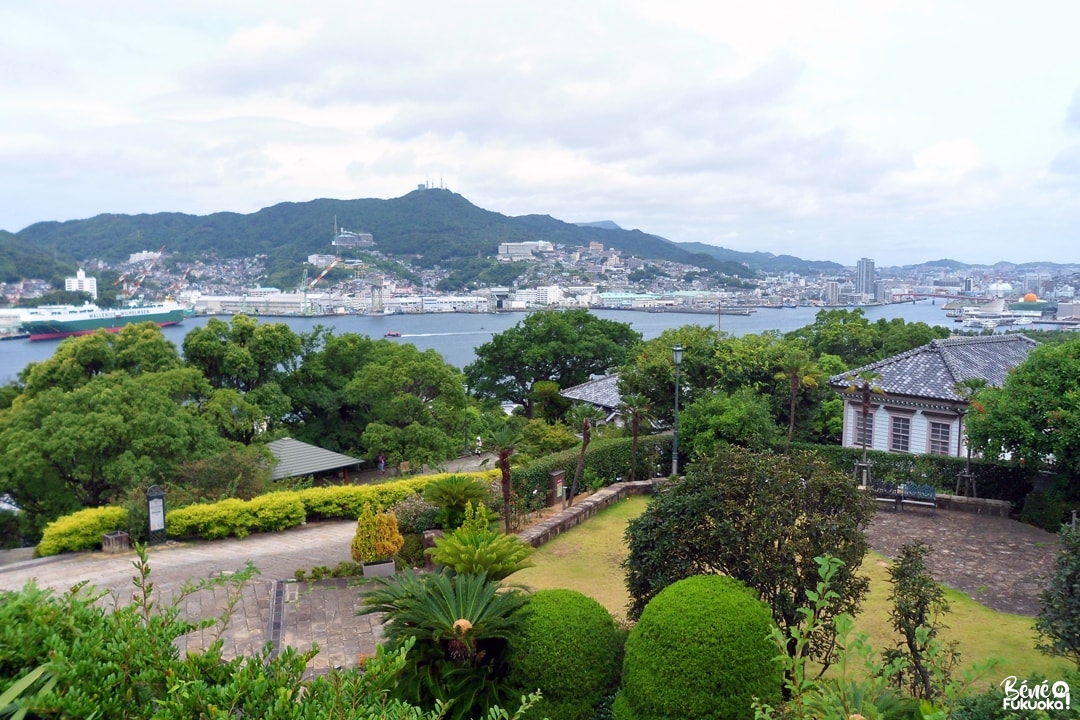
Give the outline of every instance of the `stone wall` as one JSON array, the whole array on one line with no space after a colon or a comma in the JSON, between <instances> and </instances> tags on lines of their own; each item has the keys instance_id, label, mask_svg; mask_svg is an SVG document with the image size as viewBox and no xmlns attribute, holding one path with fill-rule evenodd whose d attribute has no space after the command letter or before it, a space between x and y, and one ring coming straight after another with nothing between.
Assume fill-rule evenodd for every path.
<instances>
[{"instance_id":1,"label":"stone wall","mask_svg":"<svg viewBox=\"0 0 1080 720\"><path fill-rule=\"evenodd\" d=\"M534 547L540 547L560 534L584 521L604 509L631 495L653 494L653 481L640 481L616 483L606 487L581 500L554 516L532 526L518 534L519 538Z\"/></svg>"}]
</instances>

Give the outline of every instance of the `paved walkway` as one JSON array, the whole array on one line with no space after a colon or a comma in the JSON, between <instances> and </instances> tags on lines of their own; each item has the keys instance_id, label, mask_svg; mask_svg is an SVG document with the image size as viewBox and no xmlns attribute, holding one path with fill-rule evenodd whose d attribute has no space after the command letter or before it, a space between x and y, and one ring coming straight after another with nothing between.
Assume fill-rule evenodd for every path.
<instances>
[{"instance_id":1,"label":"paved walkway","mask_svg":"<svg viewBox=\"0 0 1080 720\"><path fill-rule=\"evenodd\" d=\"M309 583L294 583L294 572L351 561L350 546L355 530L355 521L313 522L281 533L258 533L241 540L233 538L206 542L170 543L149 548L150 575L159 600L179 598L183 616L192 621L222 616L233 601L236 609L222 635L225 658L249 655L271 642L276 649L288 645L305 652L316 643L321 650L309 665L309 672L356 665L359 655L374 654L376 645L384 638L379 616L357 616L360 591L341 578ZM16 561L0 565L0 590L17 590L31 580L60 593L85 580L108 592L107 605L132 601L135 552L119 554L91 553L70 554L29 561L21 550L5 556ZM257 567L260 573L231 599L229 587L219 586L181 597L184 585L242 570L249 561ZM448 463L439 471L467 471L491 467L491 456L469 456ZM205 647L215 639L219 631L212 628L189 635L179 641L180 650ZM368 474L378 479L378 471Z\"/></svg>"},{"instance_id":2,"label":"paved walkway","mask_svg":"<svg viewBox=\"0 0 1080 720\"><path fill-rule=\"evenodd\" d=\"M1038 596L1052 570L1057 546L1056 535L1010 519L969 513L918 509L901 511L879 510L867 534L870 547L889 558L896 558L902 545L918 538L934 547L926 563L936 579L997 611L1033 616L1039 611Z\"/></svg>"},{"instance_id":3,"label":"paved walkway","mask_svg":"<svg viewBox=\"0 0 1080 720\"><path fill-rule=\"evenodd\" d=\"M383 636L379 617L356 616L360 591L344 580L293 583L294 571L351 560L349 548L356 524L350 520L309 524L281 533L256 534L245 538L186 544L173 543L152 548L148 554L158 598L176 598L185 583L240 570L250 560L262 573L246 585L236 599L236 611L223 635L225 657L247 656L270 641L276 647L290 645L304 651L317 643L321 652L311 661L309 672L319 672L333 666L352 667L360 655L372 653ZM996 610L1029 615L1037 613L1040 582L1051 571L1056 542L1055 535L1010 520L955 512L880 511L868 532L870 546L888 557L895 557L902 543L918 538L935 546L928 563L936 578ZM0 566L0 590L18 589L33 578L40 585L64 591L84 579L109 592L114 603L131 601L134 552L118 555L85 553ZM230 600L227 588L220 587L186 596L180 601L184 616L192 620L222 615ZM208 629L181 639L181 648L202 648L215 638ZM453 470L475 469L479 461L465 458Z\"/></svg>"}]
</instances>

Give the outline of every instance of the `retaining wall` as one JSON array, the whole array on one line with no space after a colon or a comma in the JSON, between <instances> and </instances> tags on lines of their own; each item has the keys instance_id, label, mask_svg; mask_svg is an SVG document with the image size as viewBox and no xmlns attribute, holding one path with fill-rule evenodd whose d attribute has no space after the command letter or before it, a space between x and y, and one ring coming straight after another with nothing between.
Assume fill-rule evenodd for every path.
<instances>
[{"instance_id":1,"label":"retaining wall","mask_svg":"<svg viewBox=\"0 0 1080 720\"><path fill-rule=\"evenodd\" d=\"M604 509L631 495L653 494L653 481L640 481L616 483L606 487L579 501L552 517L535 524L518 534L519 538L534 547L540 547L560 534L584 521Z\"/></svg>"}]
</instances>

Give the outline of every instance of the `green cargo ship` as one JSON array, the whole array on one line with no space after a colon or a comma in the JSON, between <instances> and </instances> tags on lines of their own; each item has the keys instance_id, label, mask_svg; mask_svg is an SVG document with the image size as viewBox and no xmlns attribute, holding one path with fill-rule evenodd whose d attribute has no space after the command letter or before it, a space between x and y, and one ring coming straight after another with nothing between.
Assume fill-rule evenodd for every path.
<instances>
[{"instance_id":1,"label":"green cargo ship","mask_svg":"<svg viewBox=\"0 0 1080 720\"><path fill-rule=\"evenodd\" d=\"M22 316L22 326L31 341L65 338L71 336L89 334L101 328L114 333L130 323L153 322L161 327L179 324L186 314L184 307L173 301L167 301L163 303L119 308L101 308L89 303L82 306L63 305L38 307L26 310Z\"/></svg>"}]
</instances>

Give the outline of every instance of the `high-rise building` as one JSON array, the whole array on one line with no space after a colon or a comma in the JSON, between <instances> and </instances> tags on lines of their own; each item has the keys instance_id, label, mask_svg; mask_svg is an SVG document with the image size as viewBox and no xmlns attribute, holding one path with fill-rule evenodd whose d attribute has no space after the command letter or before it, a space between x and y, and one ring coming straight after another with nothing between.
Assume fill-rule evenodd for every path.
<instances>
[{"instance_id":1,"label":"high-rise building","mask_svg":"<svg viewBox=\"0 0 1080 720\"><path fill-rule=\"evenodd\" d=\"M861 258L857 264L855 280L855 293L862 295L868 295L872 296L874 293L875 273L874 260L867 258Z\"/></svg>"},{"instance_id":2,"label":"high-rise building","mask_svg":"<svg viewBox=\"0 0 1080 720\"><path fill-rule=\"evenodd\" d=\"M97 282L96 278L86 276L84 270L79 269L75 278L65 278L65 291L81 291L89 293L92 298L96 300L98 296L97 289Z\"/></svg>"},{"instance_id":3,"label":"high-rise building","mask_svg":"<svg viewBox=\"0 0 1080 720\"><path fill-rule=\"evenodd\" d=\"M825 300L827 305L836 306L840 304L840 283L835 281L827 281L825 285Z\"/></svg>"}]
</instances>

